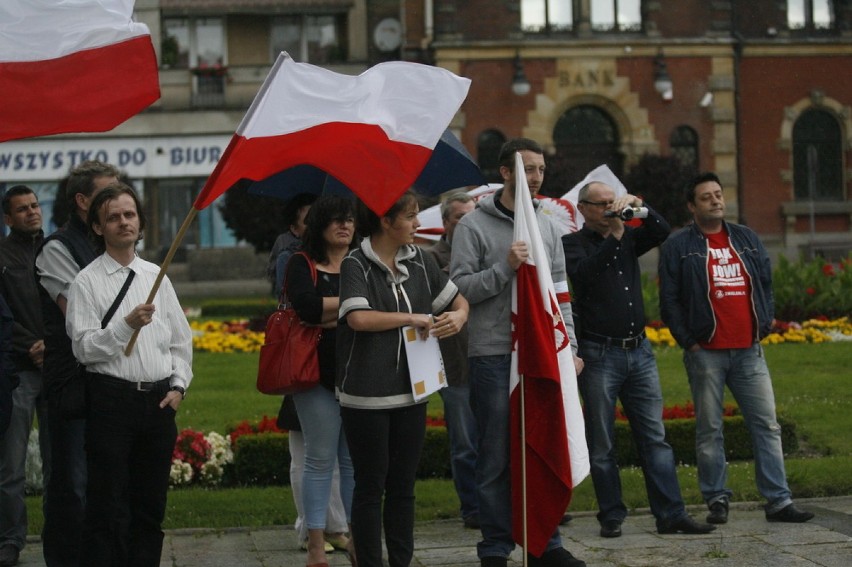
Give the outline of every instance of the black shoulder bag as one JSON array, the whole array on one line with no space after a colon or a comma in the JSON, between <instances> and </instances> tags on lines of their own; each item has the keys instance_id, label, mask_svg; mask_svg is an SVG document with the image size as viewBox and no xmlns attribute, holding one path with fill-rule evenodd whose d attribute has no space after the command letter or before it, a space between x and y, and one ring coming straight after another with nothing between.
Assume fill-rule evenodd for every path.
<instances>
[{"instance_id":1,"label":"black shoulder bag","mask_svg":"<svg viewBox=\"0 0 852 567\"><path fill-rule=\"evenodd\" d=\"M87 373L85 366L78 363L77 374L73 377L57 392L58 396L57 406L62 418L67 420L82 419L86 417L87 409L87 397L86 393ZM130 270L121 289L110 307L101 322L101 329L106 328L125 296L135 276L135 272Z\"/></svg>"}]
</instances>

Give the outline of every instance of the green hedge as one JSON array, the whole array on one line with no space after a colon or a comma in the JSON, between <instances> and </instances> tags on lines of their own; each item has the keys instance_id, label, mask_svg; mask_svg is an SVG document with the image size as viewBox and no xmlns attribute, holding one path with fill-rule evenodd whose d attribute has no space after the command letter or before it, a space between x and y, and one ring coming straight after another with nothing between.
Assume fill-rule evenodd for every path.
<instances>
[{"instance_id":1,"label":"green hedge","mask_svg":"<svg viewBox=\"0 0 852 567\"><path fill-rule=\"evenodd\" d=\"M201 316L207 318L250 318L260 317L264 318L276 308L277 301L270 295L270 297L209 299L205 298L194 301L190 299L184 301L189 305L199 307L201 311Z\"/></svg>"},{"instance_id":2,"label":"green hedge","mask_svg":"<svg viewBox=\"0 0 852 567\"><path fill-rule=\"evenodd\" d=\"M277 433L263 433L239 437L236 444L234 465L227 477L230 484L258 486L289 484L289 473L290 459L287 434ZM417 475L418 479L451 477L449 453L449 443L445 427L428 427ZM666 439L673 448L676 463L695 465L695 443L694 420L690 419L666 420ZM742 416L724 417L724 432L727 457L728 461L749 460L753 458L750 438ZM617 421L615 427L617 458L620 466L640 465L640 460L627 422ZM785 455L799 450L795 423L782 416L777 416L782 429L782 443Z\"/></svg>"},{"instance_id":3,"label":"green hedge","mask_svg":"<svg viewBox=\"0 0 852 567\"><path fill-rule=\"evenodd\" d=\"M696 464L695 442L695 423L693 419L665 420L666 440L672 447L676 463L692 465ZM723 421L726 456L728 461L749 460L753 459L751 440L742 416L724 417ZM620 465L641 465L640 460L628 423L619 421L616 425L615 431L617 458ZM795 422L778 415L778 421L782 428L782 444L785 455L798 450L798 441Z\"/></svg>"}]
</instances>

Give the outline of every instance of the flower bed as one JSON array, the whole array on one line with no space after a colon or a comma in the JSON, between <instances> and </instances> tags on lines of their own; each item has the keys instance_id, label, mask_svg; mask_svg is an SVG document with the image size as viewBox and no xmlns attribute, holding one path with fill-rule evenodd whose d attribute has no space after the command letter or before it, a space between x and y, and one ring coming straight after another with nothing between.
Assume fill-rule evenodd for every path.
<instances>
[{"instance_id":1,"label":"flower bed","mask_svg":"<svg viewBox=\"0 0 852 567\"><path fill-rule=\"evenodd\" d=\"M260 486L289 484L289 472L290 460L288 434L277 427L274 419L265 416L258 422L242 421L225 436L214 433L204 434L188 429L181 431L173 453L171 486L185 486L195 484L210 486L228 486L243 485ZM417 474L418 478L451 478L449 454L449 442L443 417L431 417L427 418L426 434ZM673 448L677 462L690 465L695 463L695 450L694 407L690 401L682 405L664 407L663 418L666 422L666 439ZM729 404L724 407L724 422L726 445L727 460L746 460L752 458L751 440L742 417L735 406ZM618 460L621 465L639 465L640 461L629 426L621 408L617 408L614 434ZM796 424L780 415L778 420L782 427L782 442L785 453L797 450Z\"/></svg>"},{"instance_id":2,"label":"flower bed","mask_svg":"<svg viewBox=\"0 0 852 567\"><path fill-rule=\"evenodd\" d=\"M233 353L237 352L258 353L264 341L264 333L250 330L248 320L235 321L208 321L202 322L192 321L190 324L193 331L193 346L196 351L204 352ZM832 320L824 318L806 320L802 323L777 321L770 335L761 340L764 345L784 343L818 343L836 341L852 341L852 323L848 316ZM655 346L676 347L677 343L667 327L658 322L653 322L645 328L649 341Z\"/></svg>"}]
</instances>

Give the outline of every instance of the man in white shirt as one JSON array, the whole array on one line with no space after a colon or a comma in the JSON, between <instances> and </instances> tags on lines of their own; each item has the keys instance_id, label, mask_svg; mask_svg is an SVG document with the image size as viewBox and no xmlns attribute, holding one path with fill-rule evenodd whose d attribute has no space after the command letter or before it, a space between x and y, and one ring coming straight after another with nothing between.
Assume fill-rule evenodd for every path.
<instances>
[{"instance_id":1,"label":"man in white shirt","mask_svg":"<svg viewBox=\"0 0 852 567\"><path fill-rule=\"evenodd\" d=\"M118 183L103 189L92 201L86 223L105 253L82 270L70 287L65 323L75 356L89 370L86 445L88 474L86 514L80 564L92 567L119 565L158 567L164 538L161 526L165 514L171 457L177 434L175 415L192 377L192 346L190 329L169 279L165 277L153 303L145 303L160 268L136 256L135 247L146 221L137 196L131 187ZM139 329L138 340L128 357L123 352L133 333ZM126 295L119 301L122 288L126 288Z\"/></svg>"},{"instance_id":2,"label":"man in white shirt","mask_svg":"<svg viewBox=\"0 0 852 567\"><path fill-rule=\"evenodd\" d=\"M99 255L88 235L86 224L89 205L96 194L105 187L118 181L121 173L116 166L95 160L86 160L74 167L62 183L57 199L63 195L69 218L61 228L46 238L40 250L36 253L35 262L44 327L44 360L42 376L47 397L50 438L51 473L46 489L51 496L44 503L43 554L47 567L80 567L79 556L85 505L86 478L85 433L85 375L73 354L70 338L67 334L65 314L70 285L78 273Z\"/></svg>"}]
</instances>

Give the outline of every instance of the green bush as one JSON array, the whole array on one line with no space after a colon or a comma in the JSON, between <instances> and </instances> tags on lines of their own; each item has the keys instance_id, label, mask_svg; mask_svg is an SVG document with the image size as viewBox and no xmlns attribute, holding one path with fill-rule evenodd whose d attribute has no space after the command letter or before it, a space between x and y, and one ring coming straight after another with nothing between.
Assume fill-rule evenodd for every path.
<instances>
[{"instance_id":1,"label":"green bush","mask_svg":"<svg viewBox=\"0 0 852 567\"><path fill-rule=\"evenodd\" d=\"M819 257L811 261L800 260L794 263L781 256L778 261L773 277L773 286L776 319L787 321L801 321L820 316L835 318L852 315L852 294L848 292L852 287L852 255L835 266Z\"/></svg>"},{"instance_id":2,"label":"green bush","mask_svg":"<svg viewBox=\"0 0 852 567\"><path fill-rule=\"evenodd\" d=\"M451 478L450 453L450 447L446 428L442 427L427 427L423 448L417 473L417 479L440 478Z\"/></svg>"},{"instance_id":3,"label":"green bush","mask_svg":"<svg viewBox=\"0 0 852 567\"><path fill-rule=\"evenodd\" d=\"M288 443L288 435L284 433L262 433L254 435L241 435L237 440L234 453L233 476L233 483L242 486L265 486L289 484L289 477L290 457Z\"/></svg>"},{"instance_id":4,"label":"green bush","mask_svg":"<svg viewBox=\"0 0 852 567\"><path fill-rule=\"evenodd\" d=\"M277 433L262 433L254 435L243 435L237 439L233 469L227 477L230 483L242 486L264 486L289 484L289 471L290 459L287 434ZM445 427L427 427L423 448L417 474L417 479L442 478L451 478L449 439ZM672 446L676 463L695 465L695 428L693 419L674 419L665 421L667 442ZM753 458L751 441L742 416L724 417L724 430L726 454L729 461L749 460ZM620 466L637 466L641 465L628 423L617 420L615 428L616 457ZM796 452L799 448L795 422L778 415L778 422L782 427L782 443L785 455Z\"/></svg>"},{"instance_id":5,"label":"green bush","mask_svg":"<svg viewBox=\"0 0 852 567\"><path fill-rule=\"evenodd\" d=\"M666 433L666 440L672 447L676 463L696 465L695 442L695 419L674 419L665 421ZM742 416L723 417L726 456L728 461L749 460L753 458L751 439ZM615 429L616 459L620 465L641 465L640 459L628 423L623 421L617 421ZM799 447L796 435L796 426L793 421L779 415L777 419L782 429L782 445L785 454L795 453Z\"/></svg>"},{"instance_id":6,"label":"green bush","mask_svg":"<svg viewBox=\"0 0 852 567\"><path fill-rule=\"evenodd\" d=\"M207 318L245 318L264 317L276 309L276 301L271 295L267 297L242 298L222 299L200 299L195 302L190 299L184 302L201 308L201 316Z\"/></svg>"}]
</instances>

